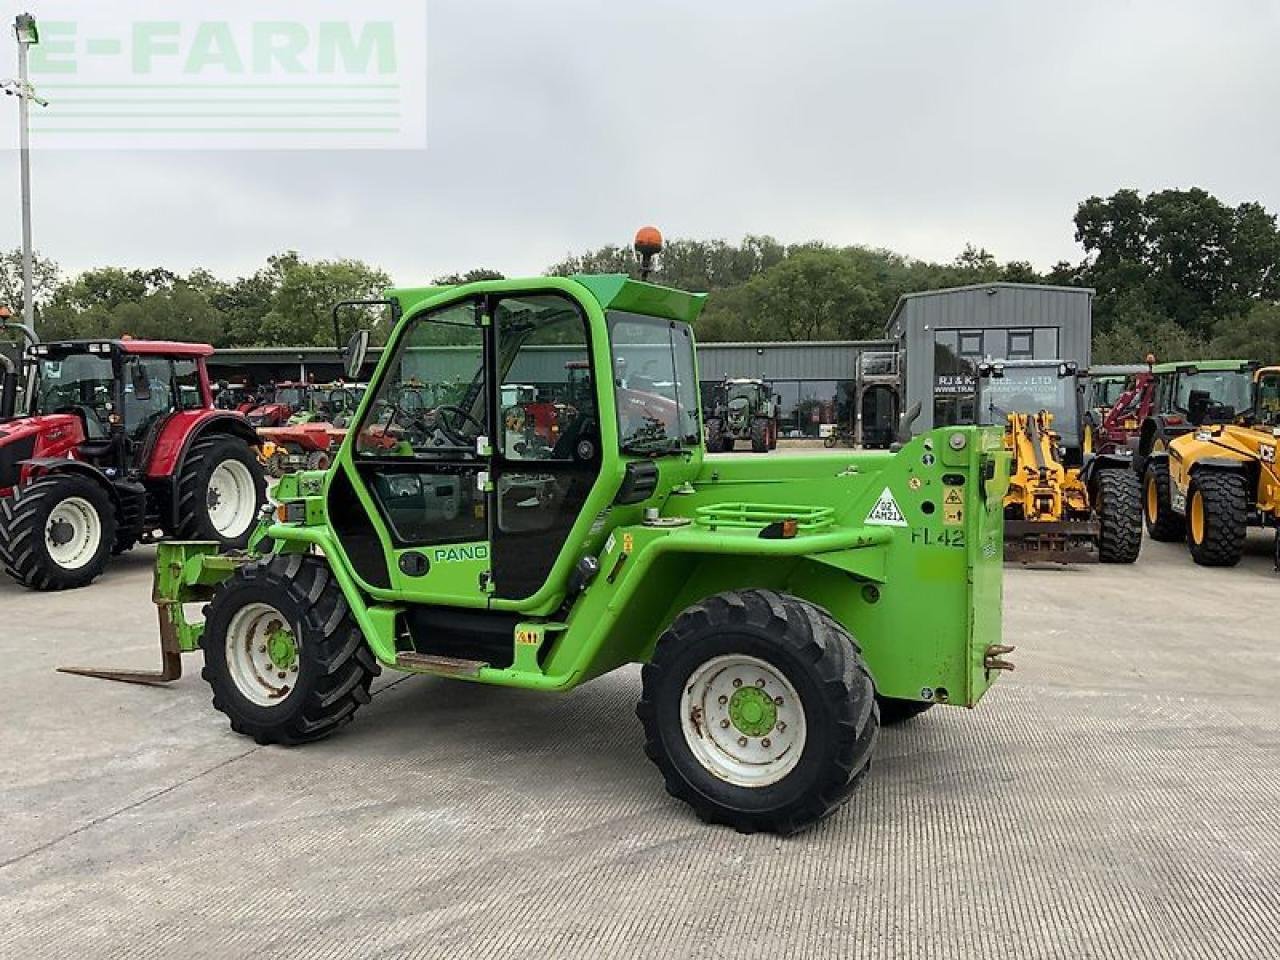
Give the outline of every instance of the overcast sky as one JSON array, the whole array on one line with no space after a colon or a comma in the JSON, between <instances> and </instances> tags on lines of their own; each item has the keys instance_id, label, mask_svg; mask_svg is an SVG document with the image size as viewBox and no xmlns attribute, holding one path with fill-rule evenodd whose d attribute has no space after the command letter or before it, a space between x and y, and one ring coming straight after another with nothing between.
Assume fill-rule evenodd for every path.
<instances>
[{"instance_id":1,"label":"overcast sky","mask_svg":"<svg viewBox=\"0 0 1280 960\"><path fill-rule=\"evenodd\" d=\"M515 274L537 273L566 253L628 240L637 226L652 221L670 236L737 239L746 233L887 247L919 258L949 260L968 242L1041 266L1079 257L1070 220L1079 199L1130 185L1145 190L1200 185L1231 203L1254 199L1280 211L1280 2L1036 2L863 2L859 0L644 0L597 2L433 0L428 5L428 147L421 152L41 152L35 159L35 246L71 272L95 265L207 267L227 277L253 271L272 253L292 248L309 257L356 257L384 266L400 284L479 265ZM0 244L19 244L17 152L0 149ZM16 121L13 99L0 100L6 147ZM32 1L25 8L53 18L60 4Z\"/></svg>"}]
</instances>

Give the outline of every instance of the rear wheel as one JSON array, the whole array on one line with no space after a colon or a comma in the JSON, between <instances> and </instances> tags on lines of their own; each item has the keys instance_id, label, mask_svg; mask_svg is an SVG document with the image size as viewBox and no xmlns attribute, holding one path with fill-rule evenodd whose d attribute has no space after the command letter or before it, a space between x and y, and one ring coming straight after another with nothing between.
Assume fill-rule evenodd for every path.
<instances>
[{"instance_id":1,"label":"rear wheel","mask_svg":"<svg viewBox=\"0 0 1280 960\"><path fill-rule=\"evenodd\" d=\"M116 541L116 520L114 504L104 487L90 478L72 475L44 477L16 490L0 503L0 564L17 581L34 590L55 591L86 586L103 573Z\"/></svg>"},{"instance_id":2,"label":"rear wheel","mask_svg":"<svg viewBox=\"0 0 1280 960\"><path fill-rule=\"evenodd\" d=\"M247 545L261 506L266 502L266 481L261 465L247 444L233 437L219 435L197 440L188 453L178 480L178 527L176 532L179 539L216 541L225 549L242 549Z\"/></svg>"},{"instance_id":3,"label":"rear wheel","mask_svg":"<svg viewBox=\"0 0 1280 960\"><path fill-rule=\"evenodd\" d=\"M1142 488L1136 473L1127 469L1110 469L1099 472L1095 493L1095 508L1100 524L1099 559L1105 563L1135 563L1140 553L1142 541Z\"/></svg>"},{"instance_id":4,"label":"rear wheel","mask_svg":"<svg viewBox=\"0 0 1280 960\"><path fill-rule=\"evenodd\" d=\"M791 833L828 815L844 803L869 767L880 723L872 683L851 636L820 608L802 600L768 591L750 590L719 594L686 609L660 638L652 661L643 668L643 697L636 711L646 731L646 753L662 771L668 792L690 804L703 820L732 826L740 831Z\"/></svg>"},{"instance_id":5,"label":"rear wheel","mask_svg":"<svg viewBox=\"0 0 1280 960\"><path fill-rule=\"evenodd\" d=\"M1181 518L1172 510L1170 492L1170 476L1167 462L1163 460L1152 460L1146 467L1143 482L1143 512L1147 533L1152 539L1162 542L1174 542L1182 538L1184 526Z\"/></svg>"},{"instance_id":6,"label":"rear wheel","mask_svg":"<svg viewBox=\"0 0 1280 960\"><path fill-rule=\"evenodd\" d=\"M358 708L370 700L369 686L380 669L350 612L347 603L325 562L314 558L283 555L243 567L220 587L206 611L206 627L200 641L206 661L202 674L213 690L213 706L229 718L232 729L262 744L297 744L325 737L350 720Z\"/></svg>"},{"instance_id":7,"label":"rear wheel","mask_svg":"<svg viewBox=\"0 0 1280 960\"><path fill-rule=\"evenodd\" d=\"M1249 493L1244 477L1235 473L1212 471L1198 474L1192 479L1188 493L1186 537L1191 554L1196 563L1207 566L1234 566L1241 560L1246 539L1249 513Z\"/></svg>"}]
</instances>

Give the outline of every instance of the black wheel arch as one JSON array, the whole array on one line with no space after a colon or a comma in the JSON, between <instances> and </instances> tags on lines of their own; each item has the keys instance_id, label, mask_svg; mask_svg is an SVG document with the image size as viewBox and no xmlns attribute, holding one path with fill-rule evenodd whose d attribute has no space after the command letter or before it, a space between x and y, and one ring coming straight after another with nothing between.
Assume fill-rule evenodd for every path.
<instances>
[{"instance_id":1,"label":"black wheel arch","mask_svg":"<svg viewBox=\"0 0 1280 960\"><path fill-rule=\"evenodd\" d=\"M1244 477L1250 496L1256 499L1258 482L1260 477L1260 463L1256 460L1244 460L1226 457L1207 457L1194 461L1188 471L1191 479L1210 471L1221 473L1236 473Z\"/></svg>"}]
</instances>

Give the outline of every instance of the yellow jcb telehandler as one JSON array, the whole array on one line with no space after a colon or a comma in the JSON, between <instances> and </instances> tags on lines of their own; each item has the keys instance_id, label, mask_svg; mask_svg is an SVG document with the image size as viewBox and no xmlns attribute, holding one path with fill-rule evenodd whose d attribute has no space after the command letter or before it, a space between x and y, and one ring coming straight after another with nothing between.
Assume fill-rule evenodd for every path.
<instances>
[{"instance_id":1,"label":"yellow jcb telehandler","mask_svg":"<svg viewBox=\"0 0 1280 960\"><path fill-rule=\"evenodd\" d=\"M1254 374L1250 409L1243 413L1193 394L1192 403L1204 408L1196 429L1173 440L1169 445L1170 505L1174 512L1185 517L1186 539L1194 561L1204 566L1234 566L1242 557L1249 525L1276 528L1275 566L1280 570L1280 473L1276 455L1280 440L1280 366L1259 368Z\"/></svg>"},{"instance_id":2,"label":"yellow jcb telehandler","mask_svg":"<svg viewBox=\"0 0 1280 960\"><path fill-rule=\"evenodd\" d=\"M1083 429L1081 375L1074 363L1018 360L986 362L978 366L977 422L1005 426L1005 444L1012 454L1010 481L1005 500L1005 559L1026 562L1083 562L1134 563L1142 544L1141 486L1128 457L1117 453L1097 454L1092 450L1088 432Z\"/></svg>"}]
</instances>

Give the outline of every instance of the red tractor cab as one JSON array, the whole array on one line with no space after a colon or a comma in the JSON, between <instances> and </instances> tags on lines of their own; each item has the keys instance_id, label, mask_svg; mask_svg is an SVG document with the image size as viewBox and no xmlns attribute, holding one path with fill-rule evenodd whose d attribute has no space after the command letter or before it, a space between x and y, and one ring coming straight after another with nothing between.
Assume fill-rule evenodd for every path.
<instances>
[{"instance_id":1,"label":"red tractor cab","mask_svg":"<svg viewBox=\"0 0 1280 960\"><path fill-rule=\"evenodd\" d=\"M258 406L257 398L254 390L245 383L230 383L222 382L216 385L214 397L214 404L217 409L233 411L243 414L247 414Z\"/></svg>"},{"instance_id":2,"label":"red tractor cab","mask_svg":"<svg viewBox=\"0 0 1280 960\"><path fill-rule=\"evenodd\" d=\"M311 384L298 382L286 382L273 385L268 391L266 399L246 413L249 424L254 427L277 427L286 424L298 411L306 409Z\"/></svg>"},{"instance_id":3,"label":"red tractor cab","mask_svg":"<svg viewBox=\"0 0 1280 960\"><path fill-rule=\"evenodd\" d=\"M217 542L229 550L246 546L265 499L265 478L256 454L257 437L242 414L215 409L205 364L213 349L206 345L124 339L30 343L23 356L26 387L20 412L8 388L0 409L11 414L0 418L0 566L22 584L41 591L85 586L102 573L110 556L163 536Z\"/></svg>"}]
</instances>

